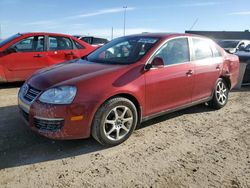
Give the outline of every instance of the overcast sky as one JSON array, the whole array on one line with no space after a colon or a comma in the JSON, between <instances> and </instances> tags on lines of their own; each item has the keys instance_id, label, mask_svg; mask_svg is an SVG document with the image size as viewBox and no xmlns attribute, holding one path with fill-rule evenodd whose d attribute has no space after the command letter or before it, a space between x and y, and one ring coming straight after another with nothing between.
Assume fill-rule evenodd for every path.
<instances>
[{"instance_id":1,"label":"overcast sky","mask_svg":"<svg viewBox=\"0 0 250 188\"><path fill-rule=\"evenodd\" d=\"M127 15L126 34L146 32L183 32L190 29L195 21L198 20L193 29L196 30L238 30L242 31L246 29L250 29L250 0L214 0L210 1L200 0L174 0L176 1L165 0L83 0L0 0L0 19L2 39L18 32L27 32L36 31L55 32L73 34L92 35L110 38L111 34L111 29L113 26L115 37L123 35L123 15L124 11L123 6L127 6Z\"/></svg>"}]
</instances>

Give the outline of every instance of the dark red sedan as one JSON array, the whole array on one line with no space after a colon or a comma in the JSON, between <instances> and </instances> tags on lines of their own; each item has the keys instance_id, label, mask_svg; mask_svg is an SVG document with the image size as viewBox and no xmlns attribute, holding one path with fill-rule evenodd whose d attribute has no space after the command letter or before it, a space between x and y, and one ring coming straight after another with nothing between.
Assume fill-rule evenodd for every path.
<instances>
[{"instance_id":1,"label":"dark red sedan","mask_svg":"<svg viewBox=\"0 0 250 188\"><path fill-rule=\"evenodd\" d=\"M227 104L229 90L236 85L239 72L239 61L238 57L227 53L221 48L209 39L192 35L178 34L142 34L118 38L101 47L86 57L78 60L72 61L50 69L41 71L29 79L21 88L19 94L19 107L25 120L33 130L47 137L55 139L73 139L86 138L92 136L102 144L110 146L120 144L128 138L138 124L149 119L171 112L206 102L215 109L220 109Z\"/></svg>"},{"instance_id":2,"label":"dark red sedan","mask_svg":"<svg viewBox=\"0 0 250 188\"><path fill-rule=\"evenodd\" d=\"M17 34L6 39L0 42L0 82L6 82L21 81L25 80L29 77L36 71L43 68L59 63L69 60L79 58L83 56L87 55L91 52L96 48L78 39L68 35L52 33L26 33L24 34Z\"/></svg>"}]
</instances>

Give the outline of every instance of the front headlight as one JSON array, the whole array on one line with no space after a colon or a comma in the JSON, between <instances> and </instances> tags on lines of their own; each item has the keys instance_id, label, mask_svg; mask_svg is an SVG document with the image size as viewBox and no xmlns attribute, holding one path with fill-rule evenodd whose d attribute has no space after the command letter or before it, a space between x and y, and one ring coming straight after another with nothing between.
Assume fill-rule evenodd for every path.
<instances>
[{"instance_id":1,"label":"front headlight","mask_svg":"<svg viewBox=\"0 0 250 188\"><path fill-rule=\"evenodd\" d=\"M42 94L39 99L40 101L44 103L55 104L71 104L75 97L77 91L76 87L72 86L59 86L61 87L57 87L49 89Z\"/></svg>"},{"instance_id":2,"label":"front headlight","mask_svg":"<svg viewBox=\"0 0 250 188\"><path fill-rule=\"evenodd\" d=\"M29 88L28 84L24 83L21 87L19 91L19 94L23 95L23 96L27 94Z\"/></svg>"}]
</instances>

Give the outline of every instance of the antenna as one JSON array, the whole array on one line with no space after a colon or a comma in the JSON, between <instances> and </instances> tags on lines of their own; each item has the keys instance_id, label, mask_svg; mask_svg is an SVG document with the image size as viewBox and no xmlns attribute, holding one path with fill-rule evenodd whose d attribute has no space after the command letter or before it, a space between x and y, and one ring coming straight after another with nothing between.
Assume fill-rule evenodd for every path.
<instances>
[{"instance_id":1,"label":"antenna","mask_svg":"<svg viewBox=\"0 0 250 188\"><path fill-rule=\"evenodd\" d=\"M192 25L189 30L191 31L198 22L199 20L199 18L197 18Z\"/></svg>"},{"instance_id":2,"label":"antenna","mask_svg":"<svg viewBox=\"0 0 250 188\"><path fill-rule=\"evenodd\" d=\"M126 27L126 11L128 7L127 6L123 6L124 12L124 23L123 34L125 37Z\"/></svg>"},{"instance_id":3,"label":"antenna","mask_svg":"<svg viewBox=\"0 0 250 188\"><path fill-rule=\"evenodd\" d=\"M2 38L2 25L0 23L0 41Z\"/></svg>"},{"instance_id":4,"label":"antenna","mask_svg":"<svg viewBox=\"0 0 250 188\"><path fill-rule=\"evenodd\" d=\"M113 28L112 26L111 33L111 40L113 40Z\"/></svg>"}]
</instances>

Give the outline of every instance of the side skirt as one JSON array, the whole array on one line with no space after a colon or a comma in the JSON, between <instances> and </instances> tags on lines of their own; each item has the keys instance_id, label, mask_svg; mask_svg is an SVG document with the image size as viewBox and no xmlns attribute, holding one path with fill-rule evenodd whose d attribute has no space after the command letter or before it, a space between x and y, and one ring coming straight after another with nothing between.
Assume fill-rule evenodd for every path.
<instances>
[{"instance_id":1,"label":"side skirt","mask_svg":"<svg viewBox=\"0 0 250 188\"><path fill-rule=\"evenodd\" d=\"M202 99L191 103L186 105L181 106L176 108L170 109L163 111L160 112L149 116L143 117L141 122L144 122L157 117L168 114L174 112L184 109L194 106L198 105L199 104L205 103L211 100L213 98L211 97L207 97L209 98Z\"/></svg>"}]
</instances>

